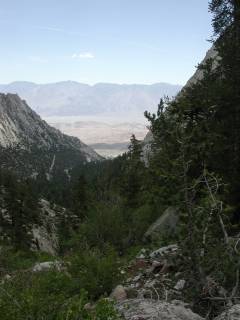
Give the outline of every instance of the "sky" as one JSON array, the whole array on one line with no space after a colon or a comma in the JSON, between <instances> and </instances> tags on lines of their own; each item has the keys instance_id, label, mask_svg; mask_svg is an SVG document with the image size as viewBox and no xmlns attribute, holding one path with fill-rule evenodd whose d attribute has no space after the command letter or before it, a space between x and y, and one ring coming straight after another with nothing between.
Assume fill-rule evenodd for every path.
<instances>
[{"instance_id":1,"label":"sky","mask_svg":"<svg viewBox=\"0 0 240 320\"><path fill-rule=\"evenodd\" d=\"M0 60L0 83L9 83L15 81L30 81L38 83L45 83L71 80L91 84L100 82L121 83L139 83L148 84L160 82L165 82L184 85L193 73L197 64L202 60L211 45L210 41L212 33L211 17L208 11L208 0L0 0L0 37L1 41Z\"/></svg>"}]
</instances>

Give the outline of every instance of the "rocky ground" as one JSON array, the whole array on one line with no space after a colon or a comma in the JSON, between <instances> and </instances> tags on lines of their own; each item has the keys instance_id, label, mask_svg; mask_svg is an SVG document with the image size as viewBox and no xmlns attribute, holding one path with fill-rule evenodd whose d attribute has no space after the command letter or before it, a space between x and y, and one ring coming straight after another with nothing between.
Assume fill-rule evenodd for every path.
<instances>
[{"instance_id":1,"label":"rocky ground","mask_svg":"<svg viewBox=\"0 0 240 320\"><path fill-rule=\"evenodd\" d=\"M117 286L113 291L110 297L116 301L116 306L123 319L128 320L191 320L211 319L207 317L205 319L192 311L193 304L182 301L186 295L188 288L187 275L181 267L181 251L175 243L158 249L159 250L151 251L143 248L136 258L122 272L129 276L122 284ZM225 311L215 319L218 320L235 320L240 319L240 304L232 305L230 304L225 306Z\"/></svg>"}]
</instances>

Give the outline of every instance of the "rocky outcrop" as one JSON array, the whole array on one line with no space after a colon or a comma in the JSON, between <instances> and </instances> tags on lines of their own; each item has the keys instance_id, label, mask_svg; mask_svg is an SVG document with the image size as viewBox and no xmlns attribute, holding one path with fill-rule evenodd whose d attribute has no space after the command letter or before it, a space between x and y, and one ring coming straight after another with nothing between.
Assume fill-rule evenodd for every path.
<instances>
[{"instance_id":1,"label":"rocky outcrop","mask_svg":"<svg viewBox=\"0 0 240 320\"><path fill-rule=\"evenodd\" d=\"M240 304L236 304L238 305L235 305L231 307L222 313L221 315L214 319L217 320L239 320L240 318Z\"/></svg>"},{"instance_id":2,"label":"rocky outcrop","mask_svg":"<svg viewBox=\"0 0 240 320\"><path fill-rule=\"evenodd\" d=\"M164 247L158 248L160 249L155 250L149 254L149 257L153 259L154 258L160 258L166 255L169 255L177 253L178 249L179 249L177 244L172 244Z\"/></svg>"},{"instance_id":3,"label":"rocky outcrop","mask_svg":"<svg viewBox=\"0 0 240 320\"><path fill-rule=\"evenodd\" d=\"M44 199L40 199L40 221L42 222L37 225L33 225L32 232L33 239L32 244L32 250L38 250L54 255L58 252L58 239L57 232L60 217L65 215L65 209L60 207L52 206L52 209L50 203Z\"/></svg>"},{"instance_id":4,"label":"rocky outcrop","mask_svg":"<svg viewBox=\"0 0 240 320\"><path fill-rule=\"evenodd\" d=\"M11 170L25 177L30 176L36 178L40 173L44 173L47 180L64 173L75 166L84 162L95 161L102 159L95 151L86 145L77 138L71 137L61 133L60 131L50 126L44 121L22 100L16 94L0 94L0 166ZM66 179L69 177L65 174Z\"/></svg>"},{"instance_id":5,"label":"rocky outcrop","mask_svg":"<svg viewBox=\"0 0 240 320\"><path fill-rule=\"evenodd\" d=\"M145 164L145 166L148 166L151 155L151 144L153 140L153 136L151 131L149 131L145 137L142 143L142 160Z\"/></svg>"},{"instance_id":6,"label":"rocky outcrop","mask_svg":"<svg viewBox=\"0 0 240 320\"><path fill-rule=\"evenodd\" d=\"M200 65L204 65L209 59L212 59L213 60L213 64L212 66L213 70L217 67L219 58L218 53L214 45L207 51L205 58L203 60L200 64ZM204 73L202 69L200 68L198 68L194 74L188 81L182 90L185 91L183 90L200 80L203 79Z\"/></svg>"},{"instance_id":7,"label":"rocky outcrop","mask_svg":"<svg viewBox=\"0 0 240 320\"><path fill-rule=\"evenodd\" d=\"M118 311L125 320L202 320L203 318L192 311L186 303L178 299L183 299L185 287L187 284L184 275L181 271L181 262L178 260L181 255L181 251L177 245L174 244L159 248L151 252L146 249L142 249L134 260L129 264L128 268L123 271L130 276L123 285L117 287L111 296L116 302L116 307Z\"/></svg>"},{"instance_id":8,"label":"rocky outcrop","mask_svg":"<svg viewBox=\"0 0 240 320\"><path fill-rule=\"evenodd\" d=\"M38 209L38 219L37 223L35 222L28 221L28 231L29 241L28 245L32 251L38 251L45 252L53 256L57 255L59 247L59 241L58 237L59 231L59 227L62 221L70 221L77 224L77 217L69 212L67 212L65 208L52 204L45 199L41 199L36 205ZM12 220L11 216L8 211L0 192L0 219L1 223L0 228L0 240L2 240L11 243L11 232L9 232L12 225ZM8 192L5 189L4 192Z\"/></svg>"},{"instance_id":9,"label":"rocky outcrop","mask_svg":"<svg viewBox=\"0 0 240 320\"><path fill-rule=\"evenodd\" d=\"M45 261L47 262L43 262L35 264L32 269L33 272L46 272L51 270L55 270L59 272L64 271L64 268L63 263L62 263L59 261Z\"/></svg>"},{"instance_id":10,"label":"rocky outcrop","mask_svg":"<svg viewBox=\"0 0 240 320\"><path fill-rule=\"evenodd\" d=\"M177 209L173 207L168 207L164 212L157 220L157 221L152 224L146 232L144 236L144 239L157 240L163 237L176 232L177 224L179 219L178 215L178 211Z\"/></svg>"},{"instance_id":11,"label":"rocky outcrop","mask_svg":"<svg viewBox=\"0 0 240 320\"><path fill-rule=\"evenodd\" d=\"M123 288L127 294L127 298L136 298L140 299L145 298L149 298L158 300L162 300L168 297L169 301L180 298L179 296L184 288L185 284L184 276L181 272L177 272L180 268L181 263L179 258L181 254L180 250L177 245L173 244L158 249L151 252L143 248L136 258L136 259L131 262L125 271L129 276L123 284Z\"/></svg>"},{"instance_id":12,"label":"rocky outcrop","mask_svg":"<svg viewBox=\"0 0 240 320\"><path fill-rule=\"evenodd\" d=\"M125 320L203 320L203 318L196 314L191 311L190 309L186 308L186 304L180 301L177 301L170 303L163 301L156 301L148 299L131 299L120 303L117 305L117 309L122 316L123 316Z\"/></svg>"}]
</instances>

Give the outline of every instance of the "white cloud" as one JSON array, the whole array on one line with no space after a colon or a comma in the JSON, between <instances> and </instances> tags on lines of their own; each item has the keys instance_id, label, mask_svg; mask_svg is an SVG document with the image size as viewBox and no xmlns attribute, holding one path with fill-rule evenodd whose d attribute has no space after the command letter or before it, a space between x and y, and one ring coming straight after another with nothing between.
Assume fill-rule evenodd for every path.
<instances>
[{"instance_id":1,"label":"white cloud","mask_svg":"<svg viewBox=\"0 0 240 320\"><path fill-rule=\"evenodd\" d=\"M82 53L75 53L71 56L73 60L74 59L94 59L95 57L93 53L89 52L84 52Z\"/></svg>"}]
</instances>

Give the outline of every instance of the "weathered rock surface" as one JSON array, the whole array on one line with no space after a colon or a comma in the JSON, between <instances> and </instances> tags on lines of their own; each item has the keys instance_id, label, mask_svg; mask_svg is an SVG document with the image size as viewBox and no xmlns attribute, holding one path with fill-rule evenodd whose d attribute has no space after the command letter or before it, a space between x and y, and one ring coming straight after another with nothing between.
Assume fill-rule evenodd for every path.
<instances>
[{"instance_id":1,"label":"weathered rock surface","mask_svg":"<svg viewBox=\"0 0 240 320\"><path fill-rule=\"evenodd\" d=\"M212 64L213 70L217 67L219 58L218 53L216 50L215 46L213 45L207 52L205 57L201 63L200 64L200 65L204 65L209 59L212 59L213 61L213 66ZM184 91L184 89L185 89L198 81L203 79L204 74L203 70L202 70L198 68L194 74L188 81L187 83L182 90Z\"/></svg>"},{"instance_id":2,"label":"weathered rock surface","mask_svg":"<svg viewBox=\"0 0 240 320\"><path fill-rule=\"evenodd\" d=\"M52 270L56 270L60 272L63 271L63 264L59 261L47 261L45 262L37 263L32 269L33 272L42 272Z\"/></svg>"},{"instance_id":3,"label":"weathered rock surface","mask_svg":"<svg viewBox=\"0 0 240 320\"><path fill-rule=\"evenodd\" d=\"M175 290L179 290L179 291L184 289L186 282L184 279L182 279L178 280L178 281L174 287Z\"/></svg>"},{"instance_id":4,"label":"weathered rock surface","mask_svg":"<svg viewBox=\"0 0 240 320\"><path fill-rule=\"evenodd\" d=\"M48 201L44 199L40 199L36 205L38 208L38 222L29 222L28 227L28 235L30 236L28 246L33 251L40 251L45 252L51 255L57 255L59 247L59 243L58 234L59 227L62 221L68 221L73 223L77 223L77 217L68 211L63 207L52 204ZM3 193L7 193L6 189L0 186L0 219L2 223L0 226L0 240L7 241L11 241L11 234L5 226L8 225L12 226L12 219L8 212L7 208L2 195Z\"/></svg>"},{"instance_id":5,"label":"weathered rock surface","mask_svg":"<svg viewBox=\"0 0 240 320\"><path fill-rule=\"evenodd\" d=\"M185 288L186 281L184 279L184 275L181 271L177 272L181 267L181 251L175 243L158 249L151 252L143 248L136 257L136 259L132 260L125 270L128 275L128 277L123 284L125 290L127 294L127 299L142 299L163 300L167 297L169 302L170 301L177 299L181 296L182 292Z\"/></svg>"},{"instance_id":6,"label":"weathered rock surface","mask_svg":"<svg viewBox=\"0 0 240 320\"><path fill-rule=\"evenodd\" d=\"M236 304L238 305L235 305L230 308L224 312L219 316L214 320L239 320L240 318L240 304Z\"/></svg>"},{"instance_id":7,"label":"weathered rock surface","mask_svg":"<svg viewBox=\"0 0 240 320\"><path fill-rule=\"evenodd\" d=\"M144 236L145 239L157 240L158 239L162 236L170 234L176 231L178 220L179 220L178 216L178 212L176 208L174 207L168 207L164 212L157 220L157 221L152 224L146 232Z\"/></svg>"},{"instance_id":8,"label":"weathered rock surface","mask_svg":"<svg viewBox=\"0 0 240 320\"><path fill-rule=\"evenodd\" d=\"M171 254L175 253L178 249L178 245L176 244L172 244L164 247L162 247L150 253L150 258L154 258L163 256L167 254Z\"/></svg>"},{"instance_id":9,"label":"weathered rock surface","mask_svg":"<svg viewBox=\"0 0 240 320\"><path fill-rule=\"evenodd\" d=\"M127 294L125 289L122 285L118 285L113 291L110 296L110 298L111 298L119 302L119 301L123 301L123 300L127 299Z\"/></svg>"},{"instance_id":10,"label":"weathered rock surface","mask_svg":"<svg viewBox=\"0 0 240 320\"><path fill-rule=\"evenodd\" d=\"M145 164L145 166L148 166L150 158L152 153L151 148L151 144L153 140L153 135L151 131L149 131L145 137L142 143L142 160Z\"/></svg>"},{"instance_id":11,"label":"weathered rock surface","mask_svg":"<svg viewBox=\"0 0 240 320\"><path fill-rule=\"evenodd\" d=\"M32 231L33 240L32 243L32 250L39 250L53 255L57 254L58 246L57 227L60 216L64 215L65 209L60 207L59 206L57 211L55 207L51 208L51 204L44 199L40 199L40 214L41 224L33 226Z\"/></svg>"},{"instance_id":12,"label":"weathered rock surface","mask_svg":"<svg viewBox=\"0 0 240 320\"><path fill-rule=\"evenodd\" d=\"M0 94L0 165L4 168L9 169L24 177L29 176L35 178L40 174L44 173L47 180L62 174L66 179L68 178L67 172L75 166L85 162L101 160L102 158L91 148L86 145L77 138L71 137L64 134L58 130L50 126L44 121L22 100L16 94Z\"/></svg>"},{"instance_id":13,"label":"weathered rock surface","mask_svg":"<svg viewBox=\"0 0 240 320\"><path fill-rule=\"evenodd\" d=\"M186 308L185 304L179 301L175 303L170 303L163 301L158 301L147 299L130 299L125 301L118 304L117 307L118 311L123 315L124 319L129 320L203 320L203 318L198 315L194 313L189 309Z\"/></svg>"}]
</instances>

